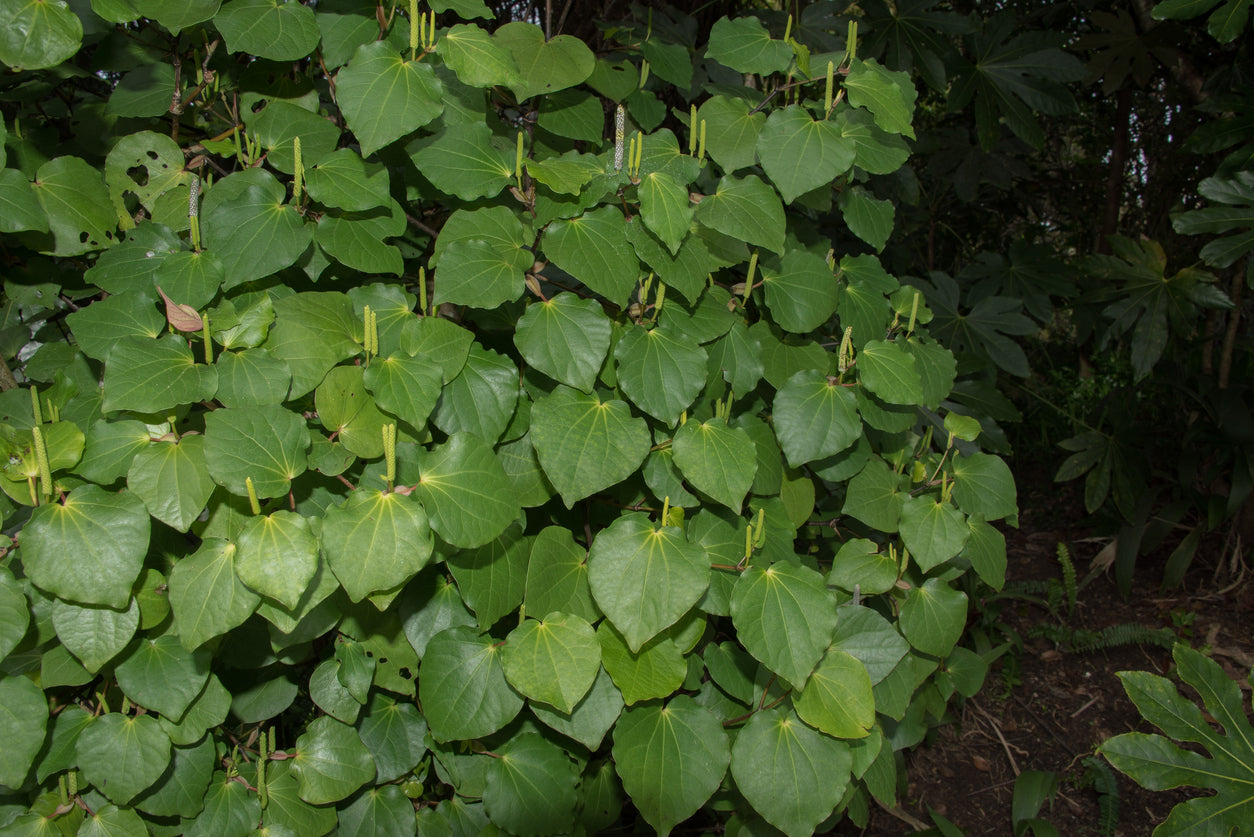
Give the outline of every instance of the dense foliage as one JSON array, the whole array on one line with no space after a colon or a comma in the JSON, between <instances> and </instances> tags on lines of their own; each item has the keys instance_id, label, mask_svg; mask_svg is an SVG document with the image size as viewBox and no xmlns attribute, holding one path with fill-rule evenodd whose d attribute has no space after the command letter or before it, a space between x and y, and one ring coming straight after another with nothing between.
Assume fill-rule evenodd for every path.
<instances>
[{"instance_id":1,"label":"dense foliage","mask_svg":"<svg viewBox=\"0 0 1254 837\"><path fill-rule=\"evenodd\" d=\"M1002 585L1006 545L991 522L1017 515L1014 481L1001 458L981 451L980 381L951 401L958 365L930 328L950 323L876 258L894 234L892 190L905 183L918 95L910 76L860 52L858 26L820 5L797 21L720 17L694 52L695 21L680 14L641 14L601 51L526 21L492 21L476 0L446 0L429 13L365 2L0 2L6 138L0 193L7 260L5 355L23 384L0 393L5 526L14 538L0 571L1 833L341 834L593 832L633 812L662 834L693 815L800 835L896 796L897 752L920 741L954 694L978 690L987 663L959 645L975 580Z\"/></svg>"}]
</instances>

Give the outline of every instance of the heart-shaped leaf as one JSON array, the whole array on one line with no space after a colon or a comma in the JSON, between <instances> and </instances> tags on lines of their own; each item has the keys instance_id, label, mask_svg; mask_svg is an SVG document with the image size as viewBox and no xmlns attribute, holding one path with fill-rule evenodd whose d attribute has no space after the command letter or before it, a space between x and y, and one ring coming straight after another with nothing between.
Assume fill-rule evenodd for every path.
<instances>
[{"instance_id":1,"label":"heart-shaped leaf","mask_svg":"<svg viewBox=\"0 0 1254 837\"><path fill-rule=\"evenodd\" d=\"M415 496L358 489L343 505L330 508L323 521L321 543L328 563L353 602L371 594L397 588L423 568L432 557L433 543L426 512Z\"/></svg>"}]
</instances>

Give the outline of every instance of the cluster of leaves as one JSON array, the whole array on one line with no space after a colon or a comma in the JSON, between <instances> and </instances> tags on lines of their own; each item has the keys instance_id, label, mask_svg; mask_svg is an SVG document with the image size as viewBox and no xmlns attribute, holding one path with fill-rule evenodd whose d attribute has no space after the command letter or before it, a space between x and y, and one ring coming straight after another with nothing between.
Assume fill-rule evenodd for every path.
<instances>
[{"instance_id":1,"label":"cluster of leaves","mask_svg":"<svg viewBox=\"0 0 1254 837\"><path fill-rule=\"evenodd\" d=\"M437 2L446 19L359 2L111 0L71 6L2 4L0 60L17 70L3 93L27 118L13 121L0 183L5 241L19 265L6 289L4 352L29 384L0 393L3 513L11 543L0 567L0 833L374 834L595 833L631 807L661 834L695 814L806 835L844 813L864 822L870 800L893 801L898 750L917 744L954 694L974 694L987 665L962 646L969 578L1002 586L1006 544L991 522L1016 517L1015 483L1002 459L980 451L981 418L951 399L958 365L927 328L933 311L874 256L892 234L893 206L868 188L906 162L916 93L908 76L857 56L856 40L823 52L844 26L806 44L750 18L720 20L699 52L677 18L619 32L621 51L597 57L584 42L519 21L487 29L475 0ZM49 158L57 129L78 125L73 154ZM835 254L832 231L861 244Z\"/></svg>"}]
</instances>

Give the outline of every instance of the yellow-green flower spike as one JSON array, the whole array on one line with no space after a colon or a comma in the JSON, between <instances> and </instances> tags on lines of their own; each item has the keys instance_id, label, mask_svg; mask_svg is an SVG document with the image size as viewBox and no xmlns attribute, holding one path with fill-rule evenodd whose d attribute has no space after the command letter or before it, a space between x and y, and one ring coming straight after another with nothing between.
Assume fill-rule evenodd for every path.
<instances>
[{"instance_id":1,"label":"yellow-green flower spike","mask_svg":"<svg viewBox=\"0 0 1254 837\"><path fill-rule=\"evenodd\" d=\"M833 108L834 72L835 68L833 62L829 61L827 67L825 84L824 107L825 116L830 114Z\"/></svg>"},{"instance_id":2,"label":"yellow-green flower spike","mask_svg":"<svg viewBox=\"0 0 1254 837\"><path fill-rule=\"evenodd\" d=\"M649 63L647 60L643 60L641 66L639 85L640 88L643 89L649 77L650 69Z\"/></svg>"},{"instance_id":3,"label":"yellow-green flower spike","mask_svg":"<svg viewBox=\"0 0 1254 837\"><path fill-rule=\"evenodd\" d=\"M625 108L621 104L617 106L615 113L615 139L614 162L614 171L618 172L622 170L624 163Z\"/></svg>"},{"instance_id":4,"label":"yellow-green flower spike","mask_svg":"<svg viewBox=\"0 0 1254 837\"><path fill-rule=\"evenodd\" d=\"M204 362L208 365L213 364L213 349L211 335L210 316L207 310L202 316L202 341L204 349Z\"/></svg>"},{"instance_id":5,"label":"yellow-green flower spike","mask_svg":"<svg viewBox=\"0 0 1254 837\"><path fill-rule=\"evenodd\" d=\"M419 309L420 316L428 316L427 301L427 295L425 267L420 266L418 276L419 300Z\"/></svg>"},{"instance_id":6,"label":"yellow-green flower spike","mask_svg":"<svg viewBox=\"0 0 1254 837\"><path fill-rule=\"evenodd\" d=\"M253 515L259 515L261 511L259 502L253 482L251 477L246 477L245 483L251 510Z\"/></svg>"},{"instance_id":7,"label":"yellow-green flower spike","mask_svg":"<svg viewBox=\"0 0 1254 837\"><path fill-rule=\"evenodd\" d=\"M690 106L689 135L689 156L695 156L697 149L697 107L695 103Z\"/></svg>"},{"instance_id":8,"label":"yellow-green flower spike","mask_svg":"<svg viewBox=\"0 0 1254 837\"><path fill-rule=\"evenodd\" d=\"M706 146L707 126L706 121L702 118L699 128L699 142L697 158L699 162L703 162L706 152Z\"/></svg>"},{"instance_id":9,"label":"yellow-green flower spike","mask_svg":"<svg viewBox=\"0 0 1254 837\"><path fill-rule=\"evenodd\" d=\"M756 273L758 258L758 251L754 250L751 254L749 265L747 272L743 295L743 303L746 307L749 301Z\"/></svg>"},{"instance_id":10,"label":"yellow-green flower spike","mask_svg":"<svg viewBox=\"0 0 1254 837\"><path fill-rule=\"evenodd\" d=\"M420 41L420 29L421 19L418 12L418 5L417 0L410 0L409 5L409 40L411 52L411 60L415 60L417 51Z\"/></svg>"},{"instance_id":11,"label":"yellow-green flower spike","mask_svg":"<svg viewBox=\"0 0 1254 837\"><path fill-rule=\"evenodd\" d=\"M293 140L294 170L293 200L299 204L303 203L304 175L301 140L299 136L295 136Z\"/></svg>"},{"instance_id":12,"label":"yellow-green flower spike","mask_svg":"<svg viewBox=\"0 0 1254 837\"><path fill-rule=\"evenodd\" d=\"M915 328L920 303L921 295L919 291L915 291L913 298L912 305L907 334L912 334Z\"/></svg>"},{"instance_id":13,"label":"yellow-green flower spike","mask_svg":"<svg viewBox=\"0 0 1254 837\"><path fill-rule=\"evenodd\" d=\"M189 184L189 198L188 209L189 227L192 249L197 252L201 250L201 241L199 221L199 211L200 181L198 175L192 174ZM234 135L237 147L237 152L241 151L239 147L239 135L238 130Z\"/></svg>"},{"instance_id":14,"label":"yellow-green flower spike","mask_svg":"<svg viewBox=\"0 0 1254 837\"><path fill-rule=\"evenodd\" d=\"M384 447L385 463L385 482L389 491L392 489L396 476L396 438L397 426L395 422L382 426L382 439Z\"/></svg>"}]
</instances>

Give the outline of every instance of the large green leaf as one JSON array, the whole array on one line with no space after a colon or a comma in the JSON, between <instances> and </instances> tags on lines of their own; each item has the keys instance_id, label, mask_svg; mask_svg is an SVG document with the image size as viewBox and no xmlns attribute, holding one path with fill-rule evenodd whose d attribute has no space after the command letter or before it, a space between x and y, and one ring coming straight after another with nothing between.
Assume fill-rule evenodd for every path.
<instances>
[{"instance_id":1,"label":"large green leaf","mask_svg":"<svg viewBox=\"0 0 1254 837\"><path fill-rule=\"evenodd\" d=\"M15 169L5 169L0 172L0 210L4 210L0 221L0 232L10 233L31 230L42 232L48 232L48 222L46 214L38 202L28 179Z\"/></svg>"},{"instance_id":2,"label":"large green leaf","mask_svg":"<svg viewBox=\"0 0 1254 837\"><path fill-rule=\"evenodd\" d=\"M903 478L889 468L883 460L876 458L870 460L848 484L845 502L841 512L850 515L871 527L885 533L893 533L898 531L901 509L905 500Z\"/></svg>"},{"instance_id":3,"label":"large green leaf","mask_svg":"<svg viewBox=\"0 0 1254 837\"><path fill-rule=\"evenodd\" d=\"M669 425L674 425L704 387L708 354L691 337L663 326L651 329L631 328L618 342L614 353L617 366L618 382L623 392L638 407Z\"/></svg>"},{"instance_id":4,"label":"large green leaf","mask_svg":"<svg viewBox=\"0 0 1254 837\"><path fill-rule=\"evenodd\" d=\"M485 809L492 822L510 833L526 837L560 833L568 829L574 817L577 800L578 769L562 749L539 734L525 733L513 737L495 752L496 757L487 764L483 797Z\"/></svg>"},{"instance_id":5,"label":"large green leaf","mask_svg":"<svg viewBox=\"0 0 1254 837\"><path fill-rule=\"evenodd\" d=\"M464 304L475 308L491 309L520 298L524 291L524 273L532 268L535 259L531 253L517 246L505 245L484 239L462 239L450 243L444 250L437 275L435 298L436 303Z\"/></svg>"},{"instance_id":6,"label":"large green leaf","mask_svg":"<svg viewBox=\"0 0 1254 837\"><path fill-rule=\"evenodd\" d=\"M437 44L437 51L462 82L470 87L485 88L496 86L514 86L520 81L518 67L511 53L503 46L495 42L491 35L476 25L456 24L442 32Z\"/></svg>"},{"instance_id":7,"label":"large green leaf","mask_svg":"<svg viewBox=\"0 0 1254 837\"><path fill-rule=\"evenodd\" d=\"M115 711L97 717L79 735L76 744L79 768L89 783L115 803L124 805L158 781L170 762L171 742L154 715L125 716Z\"/></svg>"},{"instance_id":8,"label":"large green leaf","mask_svg":"<svg viewBox=\"0 0 1254 837\"><path fill-rule=\"evenodd\" d=\"M833 648L828 650L802 691L794 696L794 707L799 717L818 730L834 737L854 739L867 737L875 722L875 706L870 677L864 664L843 650Z\"/></svg>"},{"instance_id":9,"label":"large green leaf","mask_svg":"<svg viewBox=\"0 0 1254 837\"><path fill-rule=\"evenodd\" d=\"M209 677L209 652L192 652L184 649L177 636L168 633L158 637L145 637L114 667L118 684L133 703L157 712L172 720L180 719L191 704L204 689Z\"/></svg>"},{"instance_id":10,"label":"large green leaf","mask_svg":"<svg viewBox=\"0 0 1254 837\"><path fill-rule=\"evenodd\" d=\"M430 122L440 115L444 108L443 85L434 73L431 64L405 60L389 40L380 40L363 45L356 50L348 66L336 76L337 98L348 125L358 140L363 156L369 156L382 147Z\"/></svg>"},{"instance_id":11,"label":"large green leaf","mask_svg":"<svg viewBox=\"0 0 1254 837\"><path fill-rule=\"evenodd\" d=\"M600 647L591 625L580 617L562 613L550 613L541 620L526 620L509 634L504 647L502 662L506 678L515 689L531 700L551 705L562 712L569 714L590 689L600 668L601 658Z\"/></svg>"},{"instance_id":12,"label":"large green leaf","mask_svg":"<svg viewBox=\"0 0 1254 837\"><path fill-rule=\"evenodd\" d=\"M616 723L624 706L624 699L608 672L602 667L598 671L592 686L570 713L564 713L544 704L531 704L531 710L540 721L551 728L581 743L593 751L599 749L605 735Z\"/></svg>"},{"instance_id":13,"label":"large green leaf","mask_svg":"<svg viewBox=\"0 0 1254 837\"><path fill-rule=\"evenodd\" d=\"M414 832L414 806L397 785L381 785L366 789L349 804L338 811L338 834L347 837L358 835L362 837L408 837Z\"/></svg>"},{"instance_id":14,"label":"large green leaf","mask_svg":"<svg viewBox=\"0 0 1254 837\"><path fill-rule=\"evenodd\" d=\"M292 771L298 779L300 799L314 805L336 802L347 797L360 787L375 778L375 767L372 757L353 728L325 715L311 722L296 742Z\"/></svg>"},{"instance_id":15,"label":"large green leaf","mask_svg":"<svg viewBox=\"0 0 1254 837\"><path fill-rule=\"evenodd\" d=\"M644 514L623 515L596 535L589 554L589 583L597 604L623 636L632 652L639 651L645 642L680 619L696 602L709 585L710 569L708 555L704 548L688 542L681 529L671 526L656 527Z\"/></svg>"},{"instance_id":16,"label":"large green leaf","mask_svg":"<svg viewBox=\"0 0 1254 837\"><path fill-rule=\"evenodd\" d=\"M937 657L946 657L958 640L966 623L968 600L965 594L950 587L943 581L933 578L910 590L900 611L900 629L912 646L922 652Z\"/></svg>"},{"instance_id":17,"label":"large green leaf","mask_svg":"<svg viewBox=\"0 0 1254 837\"><path fill-rule=\"evenodd\" d=\"M878 251L883 249L892 232L895 212L895 208L891 201L874 197L860 186L854 186L841 192L838 198L838 204L849 230Z\"/></svg>"},{"instance_id":18,"label":"large green leaf","mask_svg":"<svg viewBox=\"0 0 1254 837\"><path fill-rule=\"evenodd\" d=\"M303 5L283 0L229 0L214 17L214 23L225 39L228 51L247 53L275 61L294 61L304 57L314 50L318 44L320 36L313 9Z\"/></svg>"},{"instance_id":19,"label":"large green leaf","mask_svg":"<svg viewBox=\"0 0 1254 837\"><path fill-rule=\"evenodd\" d=\"M73 490L62 504L54 503L37 507L21 533L21 555L25 571L37 586L67 600L116 608L127 608L132 586L139 574L149 543L150 519L141 499L129 492L111 494L94 485L86 485Z\"/></svg>"},{"instance_id":20,"label":"large green leaf","mask_svg":"<svg viewBox=\"0 0 1254 837\"><path fill-rule=\"evenodd\" d=\"M175 816L192 817L199 813L204 806L216 759L213 739L206 736L190 746L176 746L172 748L170 763L166 771L157 782L134 801L134 806L143 812L156 816Z\"/></svg>"},{"instance_id":21,"label":"large green leaf","mask_svg":"<svg viewBox=\"0 0 1254 837\"><path fill-rule=\"evenodd\" d=\"M910 551L919 567L925 572L960 553L970 533L964 515L950 503L929 495L919 495L906 498L901 508L900 530L903 543Z\"/></svg>"},{"instance_id":22,"label":"large green leaf","mask_svg":"<svg viewBox=\"0 0 1254 837\"><path fill-rule=\"evenodd\" d=\"M275 404L265 406L225 408L208 414L205 419L205 455L209 470L215 481L235 495L247 496L246 479L251 478L258 497L263 498L282 496L290 490L291 480L303 473L307 468L306 451L309 445L308 428L300 416Z\"/></svg>"},{"instance_id":23,"label":"large green leaf","mask_svg":"<svg viewBox=\"0 0 1254 837\"><path fill-rule=\"evenodd\" d=\"M118 220L100 170L92 167L78 157L57 157L41 165L31 186L47 217L52 239L43 248L58 256L72 256L109 247L117 241L115 230ZM29 5L43 8L49 5L44 2Z\"/></svg>"},{"instance_id":24,"label":"large green leaf","mask_svg":"<svg viewBox=\"0 0 1254 837\"><path fill-rule=\"evenodd\" d=\"M383 427L389 423L386 417L379 411L365 386L362 366L338 366L330 371L315 392L315 406L322 426L332 432L347 451L366 459L376 459L384 454L384 446L382 438Z\"/></svg>"},{"instance_id":25,"label":"large green leaf","mask_svg":"<svg viewBox=\"0 0 1254 837\"><path fill-rule=\"evenodd\" d=\"M767 305L775 322L786 331L797 333L809 332L825 323L837 309L840 289L832 270L821 256L805 250L791 250L780 259L766 259L762 265L762 279Z\"/></svg>"},{"instance_id":26,"label":"large green leaf","mask_svg":"<svg viewBox=\"0 0 1254 837\"><path fill-rule=\"evenodd\" d=\"M784 248L785 220L783 207L775 191L754 174L741 178L726 176L720 180L714 193L703 197L697 208L696 220L735 240L757 245L776 253L782 253Z\"/></svg>"},{"instance_id":27,"label":"large green leaf","mask_svg":"<svg viewBox=\"0 0 1254 837\"><path fill-rule=\"evenodd\" d=\"M286 188L272 176L257 169L260 174L251 176L243 190L226 188L232 178L224 179L206 193L201 209L203 235L205 243L221 261L226 277L225 288L229 289L243 283L263 278L295 263L307 249L312 239L312 227L306 224L295 206L285 204Z\"/></svg>"},{"instance_id":28,"label":"large green leaf","mask_svg":"<svg viewBox=\"0 0 1254 837\"><path fill-rule=\"evenodd\" d=\"M716 95L702 103L697 113L698 123L705 122L707 127L707 150L711 157L727 174L756 163L757 139L767 116L759 112L750 112L749 104L743 99Z\"/></svg>"},{"instance_id":29,"label":"large green leaf","mask_svg":"<svg viewBox=\"0 0 1254 837\"><path fill-rule=\"evenodd\" d=\"M816 371L801 371L792 376L775 396L773 419L776 435L790 465L796 467L811 461L828 457L845 450L862 435L862 426L856 410L856 399L848 388Z\"/></svg>"},{"instance_id":30,"label":"large green leaf","mask_svg":"<svg viewBox=\"0 0 1254 837\"><path fill-rule=\"evenodd\" d=\"M595 56L582 40L569 35L559 35L546 42L542 28L533 23L518 21L499 27L493 34L494 40L511 54L518 69L518 80L510 85L519 102L538 94L555 92L581 83L591 75L595 65Z\"/></svg>"},{"instance_id":31,"label":"large green leaf","mask_svg":"<svg viewBox=\"0 0 1254 837\"><path fill-rule=\"evenodd\" d=\"M887 70L873 59L861 60L854 58L851 62L844 83L851 105L867 108L880 128L892 134L902 134L914 140L915 136L911 123L917 92L912 81L907 73Z\"/></svg>"},{"instance_id":32,"label":"large green leaf","mask_svg":"<svg viewBox=\"0 0 1254 837\"><path fill-rule=\"evenodd\" d=\"M783 706L756 712L740 732L732 749L731 771L738 788L757 812L773 825L791 837L803 837L815 833L816 826L829 816L842 797L850 779L852 756L848 744L810 729Z\"/></svg>"},{"instance_id":33,"label":"large green leaf","mask_svg":"<svg viewBox=\"0 0 1254 837\"><path fill-rule=\"evenodd\" d=\"M739 511L757 472L756 450L749 434L742 429L729 427L724 419L714 418L703 422L689 421L679 428L671 442L675 464L694 487L735 511Z\"/></svg>"},{"instance_id":34,"label":"large green leaf","mask_svg":"<svg viewBox=\"0 0 1254 837\"><path fill-rule=\"evenodd\" d=\"M121 228L126 229L135 225L126 208L125 194L132 193L151 214L158 214L162 208L158 199L170 192L179 191L170 197L185 207L188 196L187 185L192 175L184 170L184 156L177 143L165 135L145 131L123 137L110 151L105 163L105 179L117 209Z\"/></svg>"},{"instance_id":35,"label":"large green leaf","mask_svg":"<svg viewBox=\"0 0 1254 837\"><path fill-rule=\"evenodd\" d=\"M167 335L156 340L139 337L125 337L114 343L105 366L103 410L130 410L140 412L157 412L181 405L211 399L217 388L217 371L212 367L198 364L185 339L175 335Z\"/></svg>"},{"instance_id":36,"label":"large green leaf","mask_svg":"<svg viewBox=\"0 0 1254 837\"><path fill-rule=\"evenodd\" d=\"M513 159L492 143L492 133L484 122L476 122L449 128L412 155L413 163L438 189L466 201L495 196L512 180L514 172Z\"/></svg>"},{"instance_id":37,"label":"large green leaf","mask_svg":"<svg viewBox=\"0 0 1254 837\"><path fill-rule=\"evenodd\" d=\"M424 426L440 395L442 382L440 367L425 358L412 357L399 352L387 357L376 357L364 372L363 380L379 408L392 414L416 428Z\"/></svg>"},{"instance_id":38,"label":"large green leaf","mask_svg":"<svg viewBox=\"0 0 1254 837\"><path fill-rule=\"evenodd\" d=\"M223 352L215 362L218 373L218 388L215 398L227 407L261 406L270 403L280 402L285 399L291 384L291 374L285 362L270 356L267 350L258 348L237 352Z\"/></svg>"},{"instance_id":39,"label":"large green leaf","mask_svg":"<svg viewBox=\"0 0 1254 837\"><path fill-rule=\"evenodd\" d=\"M682 651L666 631L655 636L634 653L628 646L624 637L605 619L597 629L597 638L600 645L603 666L627 705L669 696L681 687L688 672L687 664Z\"/></svg>"},{"instance_id":40,"label":"large green leaf","mask_svg":"<svg viewBox=\"0 0 1254 837\"><path fill-rule=\"evenodd\" d=\"M487 442L474 434L458 433L431 450L420 453L418 462L420 477L415 489L430 517L431 528L445 541L457 547L475 547L486 543L501 534L521 511L498 459Z\"/></svg>"},{"instance_id":41,"label":"large green leaf","mask_svg":"<svg viewBox=\"0 0 1254 837\"><path fill-rule=\"evenodd\" d=\"M0 663L15 648L25 635L30 622L29 604L19 585L8 573L0 572Z\"/></svg>"},{"instance_id":42,"label":"large green leaf","mask_svg":"<svg viewBox=\"0 0 1254 837\"><path fill-rule=\"evenodd\" d=\"M575 543L572 532L561 527L549 526L541 530L532 541L525 584L524 606L527 612L547 614L558 611L580 617L593 623L601 616L593 601L589 587L585 548Z\"/></svg>"},{"instance_id":43,"label":"large green leaf","mask_svg":"<svg viewBox=\"0 0 1254 837\"><path fill-rule=\"evenodd\" d=\"M604 400L560 385L549 395L536 401L531 412L531 439L542 467L568 507L587 496L620 482L638 469L648 452L651 441L646 421L632 416L625 402Z\"/></svg>"},{"instance_id":44,"label":"large green leaf","mask_svg":"<svg viewBox=\"0 0 1254 837\"><path fill-rule=\"evenodd\" d=\"M612 206L602 206L575 218L554 221L546 229L542 245L546 257L563 270L616 305L624 305L640 277L639 263L627 239L624 218L620 210Z\"/></svg>"},{"instance_id":45,"label":"large green leaf","mask_svg":"<svg viewBox=\"0 0 1254 837\"><path fill-rule=\"evenodd\" d=\"M313 390L323 379L329 370L339 362L360 352L362 327L354 312L350 299L344 294L336 292L307 292L284 297L274 303L275 321L264 346L272 356L286 363L292 374L290 397L297 398Z\"/></svg>"},{"instance_id":46,"label":"large green leaf","mask_svg":"<svg viewBox=\"0 0 1254 837\"><path fill-rule=\"evenodd\" d=\"M524 701L507 683L499 657L500 651L495 640L468 627L453 627L436 634L428 643L419 674L419 699L433 735L439 741L480 738L495 732L514 718L522 708Z\"/></svg>"},{"instance_id":47,"label":"large green leaf","mask_svg":"<svg viewBox=\"0 0 1254 837\"><path fill-rule=\"evenodd\" d=\"M195 24L210 20L219 10L221 0L126 0L135 12L158 22L172 33L177 34L182 30Z\"/></svg>"},{"instance_id":48,"label":"large green leaf","mask_svg":"<svg viewBox=\"0 0 1254 837\"><path fill-rule=\"evenodd\" d=\"M428 730L426 721L413 703L397 701L377 691L372 695L365 714L358 725L358 735L371 753L376 766L375 780L379 783L390 782L408 773L417 765L427 750L424 740Z\"/></svg>"},{"instance_id":49,"label":"large green leaf","mask_svg":"<svg viewBox=\"0 0 1254 837\"><path fill-rule=\"evenodd\" d=\"M181 532L186 532L205 507L214 488L205 460L205 441L203 436L187 435L176 441L155 443L139 451L132 461L127 480L128 487L144 502L152 516Z\"/></svg>"},{"instance_id":50,"label":"large green leaf","mask_svg":"<svg viewBox=\"0 0 1254 837\"><path fill-rule=\"evenodd\" d=\"M235 569L239 579L256 592L275 600L291 610L296 608L318 569L318 539L305 517L293 512L281 510L268 515L251 518L238 536Z\"/></svg>"},{"instance_id":51,"label":"large green leaf","mask_svg":"<svg viewBox=\"0 0 1254 837\"><path fill-rule=\"evenodd\" d=\"M836 623L835 601L818 572L791 561L784 561L765 568L751 566L742 572L731 597L731 615L741 643L755 658L798 688L802 688L832 639Z\"/></svg>"},{"instance_id":52,"label":"large green leaf","mask_svg":"<svg viewBox=\"0 0 1254 837\"><path fill-rule=\"evenodd\" d=\"M695 212L690 203L687 188L673 177L663 172L652 172L644 175L638 188L641 205L641 215L646 225L668 248L672 255L676 254L683 239L688 235L690 224Z\"/></svg>"},{"instance_id":53,"label":"large green leaf","mask_svg":"<svg viewBox=\"0 0 1254 837\"><path fill-rule=\"evenodd\" d=\"M707 56L740 73L764 75L784 71L792 60L793 51L787 42L771 39L770 34L757 18L748 16L731 19L723 16L715 23L710 32Z\"/></svg>"},{"instance_id":54,"label":"large green leaf","mask_svg":"<svg viewBox=\"0 0 1254 837\"><path fill-rule=\"evenodd\" d=\"M401 235L406 227L403 211L396 202L391 201L387 205L360 213L326 214L320 219L315 234L315 240L325 253L344 265L364 273L387 274L399 277L403 270L403 259L399 249L384 240Z\"/></svg>"},{"instance_id":55,"label":"large green leaf","mask_svg":"<svg viewBox=\"0 0 1254 837\"><path fill-rule=\"evenodd\" d=\"M5 758L0 760L0 784L12 788L21 788L48 733L48 698L31 680L22 676L4 676L0 681L0 734L4 735Z\"/></svg>"},{"instance_id":56,"label":"large green leaf","mask_svg":"<svg viewBox=\"0 0 1254 837\"><path fill-rule=\"evenodd\" d=\"M914 356L897 343L883 340L873 340L866 343L857 355L857 369L860 382L881 400L890 404L913 405L923 402L922 380Z\"/></svg>"},{"instance_id":57,"label":"large green leaf","mask_svg":"<svg viewBox=\"0 0 1254 837\"><path fill-rule=\"evenodd\" d=\"M632 801L645 819L661 835L668 835L674 826L694 814L720 786L731 758L727 733L714 715L687 696L678 696L665 705L647 704L624 712L615 728L613 754L616 768Z\"/></svg>"},{"instance_id":58,"label":"large green leaf","mask_svg":"<svg viewBox=\"0 0 1254 837\"><path fill-rule=\"evenodd\" d=\"M957 458L953 461L954 481L954 499L966 514L978 514L988 521L1015 516L1018 510L1016 490L1013 475L1003 459L991 454L976 453L969 456Z\"/></svg>"},{"instance_id":59,"label":"large green leaf","mask_svg":"<svg viewBox=\"0 0 1254 837\"><path fill-rule=\"evenodd\" d=\"M323 835L331 832L336 826L336 810L328 805L311 805L300 796L301 787L290 760L270 764L266 769L267 792L267 806L264 812L264 827L272 834L278 835L291 834Z\"/></svg>"},{"instance_id":60,"label":"large green leaf","mask_svg":"<svg viewBox=\"0 0 1254 837\"><path fill-rule=\"evenodd\" d=\"M124 611L96 605L80 606L56 599L52 608L52 624L62 645L80 661L88 672L95 673L116 656L128 645L138 628L140 617L138 604L134 599Z\"/></svg>"},{"instance_id":61,"label":"large green leaf","mask_svg":"<svg viewBox=\"0 0 1254 837\"><path fill-rule=\"evenodd\" d=\"M562 292L548 300L530 305L519 320L514 340L526 363L562 383L587 393L591 392L611 342L611 322L594 300L582 300L572 293Z\"/></svg>"},{"instance_id":62,"label":"large green leaf","mask_svg":"<svg viewBox=\"0 0 1254 837\"><path fill-rule=\"evenodd\" d=\"M83 23L64 0L38 0L38 2L7 2L0 5L0 61L17 70L36 70L55 66L73 56L80 48L83 36Z\"/></svg>"},{"instance_id":63,"label":"large green leaf","mask_svg":"<svg viewBox=\"0 0 1254 837\"><path fill-rule=\"evenodd\" d=\"M241 583L235 572L236 545L221 539L206 538L195 553L177 562L171 570L169 577L169 596L175 629L185 649L191 650L241 624L253 613L260 601L259 596Z\"/></svg>"},{"instance_id":64,"label":"large green leaf","mask_svg":"<svg viewBox=\"0 0 1254 837\"><path fill-rule=\"evenodd\" d=\"M527 567L531 549L530 539L522 537L521 527L513 523L498 537L484 545L473 549L461 550L447 559L446 566L456 580L463 600L475 613L481 630L487 630L505 615L516 610L524 599Z\"/></svg>"},{"instance_id":65,"label":"large green leaf","mask_svg":"<svg viewBox=\"0 0 1254 837\"><path fill-rule=\"evenodd\" d=\"M323 521L321 543L328 563L351 599L356 602L373 593L397 588L423 568L432 557L433 543L426 512L413 495L364 489L353 492L344 504L329 509Z\"/></svg>"},{"instance_id":66,"label":"large green leaf","mask_svg":"<svg viewBox=\"0 0 1254 837\"><path fill-rule=\"evenodd\" d=\"M323 204L351 212L360 212L386 205L389 200L389 177L386 168L376 163L365 163L357 153L350 149L339 149L324 158L313 168L306 173L305 186L311 198Z\"/></svg>"},{"instance_id":67,"label":"large green leaf","mask_svg":"<svg viewBox=\"0 0 1254 837\"><path fill-rule=\"evenodd\" d=\"M495 442L505 431L517 408L519 393L518 371L511 359L476 343L471 346L465 365L457 376L444 387L432 419L434 424L447 434L464 432L473 434L489 442Z\"/></svg>"},{"instance_id":68,"label":"large green leaf","mask_svg":"<svg viewBox=\"0 0 1254 837\"><path fill-rule=\"evenodd\" d=\"M761 129L757 139L757 155L767 175L783 197L785 203L791 203L800 195L831 183L853 165L856 151L853 143L844 137L834 122L815 121L803 107L792 105L772 112Z\"/></svg>"}]
</instances>

